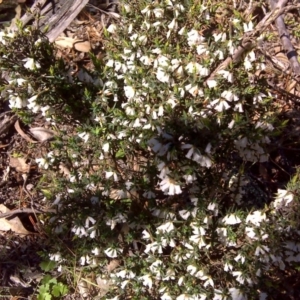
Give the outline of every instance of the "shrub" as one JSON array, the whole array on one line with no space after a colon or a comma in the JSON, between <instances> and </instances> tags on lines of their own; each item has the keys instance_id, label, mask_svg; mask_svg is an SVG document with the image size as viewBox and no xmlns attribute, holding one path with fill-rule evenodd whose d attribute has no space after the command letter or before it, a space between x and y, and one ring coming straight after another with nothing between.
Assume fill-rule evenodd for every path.
<instances>
[{"instance_id":1,"label":"shrub","mask_svg":"<svg viewBox=\"0 0 300 300\"><path fill-rule=\"evenodd\" d=\"M213 73L224 59L237 49L244 34L254 26L252 22L245 22L241 14L228 5L233 14L220 24L218 12L226 7L225 3L213 3L201 4L197 1L168 1L123 3L121 22L107 27L105 41L106 57L104 62L94 60L103 83L99 93L91 98L89 118L81 118L75 135L58 139L52 143L53 151L48 157L50 169L60 168L64 171L55 190L56 198L53 204L58 206L60 212L49 221L51 232L65 238L67 232L72 238L72 248L80 258L77 262L89 270L94 269L113 286L106 296L115 299L262 299L277 297L281 278L286 270L293 273L300 256L298 215L299 207L297 178L285 189L279 189L276 194L259 187L250 172L252 166L267 163L271 151L270 144L280 132L283 125L277 117L278 111L264 79L255 76L255 72L264 68L264 60L255 49L248 50L240 62L229 64L227 68ZM55 245L51 257L61 266L67 266L67 250ZM107 271L107 263L118 259L117 267Z\"/></svg>"}]
</instances>

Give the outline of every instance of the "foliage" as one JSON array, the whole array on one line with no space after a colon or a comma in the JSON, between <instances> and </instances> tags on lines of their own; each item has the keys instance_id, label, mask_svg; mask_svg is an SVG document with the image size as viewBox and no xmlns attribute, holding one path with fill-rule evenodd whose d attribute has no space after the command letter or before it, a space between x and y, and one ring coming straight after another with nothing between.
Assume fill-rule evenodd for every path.
<instances>
[{"instance_id":1,"label":"foliage","mask_svg":"<svg viewBox=\"0 0 300 300\"><path fill-rule=\"evenodd\" d=\"M51 143L51 152L36 161L49 177L48 198L50 189L59 212L48 221L48 235L67 241L74 255L60 244L54 244L50 259L56 262L60 271L75 256L83 272L96 272L102 278L109 280L113 286L106 296L115 299L264 299L277 297L281 278L286 271L293 273L300 258L299 221L298 172L285 190L267 191L259 186L251 174L253 166L262 166L268 162L273 142L281 132L285 122L279 120L277 107L262 78L256 78L256 70L264 70L264 62L257 49L248 50L240 63L233 64L211 76L220 63L238 48L242 36L254 26L252 22L244 21L242 14L236 10L227 18L220 20L219 11L227 7L225 3L215 4L189 0L183 1L169 0L124 3L122 7L122 21L107 28L105 41L106 57L103 62L92 57L97 67L96 72L103 81L97 94L96 87L64 79L61 62L48 60L44 64L44 41L37 55L34 50L25 54L34 60L25 67L20 64L13 74L26 77L26 88L35 83L29 96L38 95L39 103L54 107L54 112L46 115L58 129L63 127L56 108L63 108L65 113L75 113L78 107L86 108L76 124L73 134L64 132ZM43 110L27 103L13 98L19 86L18 80L13 91L8 91L10 104L18 111L25 107L34 113ZM48 294L59 283L47 280L40 290ZM63 97L65 91L69 92L75 87L78 103L73 107L74 98ZM4 56L2 64L12 72L13 62ZM114 259L118 259L119 265L108 273L107 266ZM28 39L34 37L33 31L24 32Z\"/></svg>"},{"instance_id":2,"label":"foliage","mask_svg":"<svg viewBox=\"0 0 300 300\"><path fill-rule=\"evenodd\" d=\"M79 81L76 77L72 78L70 67L61 59L55 59L56 52L53 45L49 43L45 36L39 30L35 29L23 28L19 23L19 30L15 33L8 33L0 35L0 57L1 69L7 79L3 82L1 90L1 98L8 98L10 108L15 109L28 108L27 113L17 110L22 120L29 124L32 121L31 114L42 113L48 120L53 119L66 122L74 119L83 118L88 116L90 103L92 95L96 93L96 89L93 85ZM89 87L88 93L84 92L87 87ZM80 97L80 101L76 100Z\"/></svg>"},{"instance_id":3,"label":"foliage","mask_svg":"<svg viewBox=\"0 0 300 300\"><path fill-rule=\"evenodd\" d=\"M60 282L56 282L58 281L50 275L45 275L41 282L41 283L38 289L39 293L38 298L38 300L49 300L57 298L59 299L64 296L68 294L68 290L67 286Z\"/></svg>"}]
</instances>

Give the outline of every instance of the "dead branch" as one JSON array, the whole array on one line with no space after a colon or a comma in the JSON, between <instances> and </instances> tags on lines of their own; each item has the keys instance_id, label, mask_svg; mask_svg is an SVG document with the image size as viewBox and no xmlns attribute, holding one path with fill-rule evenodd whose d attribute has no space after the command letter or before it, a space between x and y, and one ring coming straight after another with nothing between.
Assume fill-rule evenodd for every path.
<instances>
[{"instance_id":1,"label":"dead branch","mask_svg":"<svg viewBox=\"0 0 300 300\"><path fill-rule=\"evenodd\" d=\"M34 25L42 30L47 29L47 33L46 34L50 42L53 42L69 25L77 16L90 0L54 0L47 3L47 0L37 0L30 10L20 19L20 20L24 26L34 19L36 20ZM11 29L16 30L18 26L15 26Z\"/></svg>"},{"instance_id":2,"label":"dead branch","mask_svg":"<svg viewBox=\"0 0 300 300\"><path fill-rule=\"evenodd\" d=\"M296 9L300 7L299 3L298 5L292 5L285 7L276 7L270 12L258 23L253 31L249 33L245 33L241 41L241 45L237 48L232 56L228 56L210 75L206 81L213 80L216 75L219 71L227 68L230 63L235 63L239 62L242 58L244 53L254 48L257 44L256 38L263 32L267 29L267 27L275 21L278 17L287 12ZM282 4L282 2L287 0L280 0Z\"/></svg>"},{"instance_id":3,"label":"dead branch","mask_svg":"<svg viewBox=\"0 0 300 300\"><path fill-rule=\"evenodd\" d=\"M293 71L295 75L299 75L300 73L300 65L297 58L297 53L294 48L291 42L289 33L288 32L285 25L284 20L282 15L281 15L276 18L275 23L276 26L279 34L279 36L282 42L283 47L286 52L287 57L289 60ZM270 6L272 10L276 9L277 8L282 9L286 4L288 0L278 0L278 2L275 0L270 0Z\"/></svg>"},{"instance_id":4,"label":"dead branch","mask_svg":"<svg viewBox=\"0 0 300 300\"><path fill-rule=\"evenodd\" d=\"M26 214L35 213L35 214L40 213L54 213L58 211L55 209L48 209L42 210L38 209L24 208L22 209L18 209L10 211L4 213L0 213L0 218L8 218L13 216L17 214L26 213Z\"/></svg>"},{"instance_id":5,"label":"dead branch","mask_svg":"<svg viewBox=\"0 0 300 300\"><path fill-rule=\"evenodd\" d=\"M20 20L24 26L25 25L27 24L32 20L33 20L35 16L39 13L45 4L47 0L36 0L35 2L29 11L28 11L22 16ZM11 29L14 30L18 29L16 28L18 27L14 24Z\"/></svg>"}]
</instances>

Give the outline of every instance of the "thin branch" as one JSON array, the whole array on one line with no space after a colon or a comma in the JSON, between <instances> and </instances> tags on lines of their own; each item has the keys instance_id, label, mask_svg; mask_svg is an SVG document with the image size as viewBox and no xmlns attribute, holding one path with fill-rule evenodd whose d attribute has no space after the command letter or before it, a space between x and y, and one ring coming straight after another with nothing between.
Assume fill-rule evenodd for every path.
<instances>
[{"instance_id":1,"label":"thin branch","mask_svg":"<svg viewBox=\"0 0 300 300\"><path fill-rule=\"evenodd\" d=\"M10 211L4 213L0 213L0 218L7 218L13 216L17 214L25 213L29 214L30 213L36 213L34 214L41 213L54 213L58 211L55 209L48 209L42 210L38 209L24 208L22 209L18 209Z\"/></svg>"},{"instance_id":2,"label":"thin branch","mask_svg":"<svg viewBox=\"0 0 300 300\"><path fill-rule=\"evenodd\" d=\"M228 57L214 70L206 81L213 80L216 75L219 71L227 68L230 63L235 63L239 62L242 58L244 53L254 48L257 44L256 37L266 30L267 27L272 23L280 16L285 13L292 10L300 8L300 4L296 5L292 5L285 7L279 8L277 7L269 13L258 23L253 31L249 33L245 33L242 39L241 44L235 51L233 55ZM283 2L287 0L279 0Z\"/></svg>"},{"instance_id":3,"label":"thin branch","mask_svg":"<svg viewBox=\"0 0 300 300\"><path fill-rule=\"evenodd\" d=\"M279 34L279 36L282 42L283 47L287 54L286 54L288 59L289 59L291 66L295 75L299 75L300 73L300 65L297 58L297 53L294 48L291 42L289 33L285 25L284 20L282 15L281 15L276 18L275 23L276 26ZM277 8L282 9L286 4L288 0L279 0L276 4L276 0L270 0L270 6L272 10L276 9Z\"/></svg>"}]
</instances>

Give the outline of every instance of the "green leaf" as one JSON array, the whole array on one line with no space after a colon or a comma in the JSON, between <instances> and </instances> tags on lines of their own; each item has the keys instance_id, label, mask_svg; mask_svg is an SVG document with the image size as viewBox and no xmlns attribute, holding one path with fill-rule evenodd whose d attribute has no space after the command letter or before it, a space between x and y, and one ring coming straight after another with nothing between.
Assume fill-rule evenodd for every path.
<instances>
[{"instance_id":1,"label":"green leaf","mask_svg":"<svg viewBox=\"0 0 300 300\"><path fill-rule=\"evenodd\" d=\"M50 275L48 274L44 276L41 282L44 286L45 285L47 284L49 286L51 284L56 284L57 282L56 278L54 278Z\"/></svg>"},{"instance_id":2,"label":"green leaf","mask_svg":"<svg viewBox=\"0 0 300 300\"><path fill-rule=\"evenodd\" d=\"M56 297L59 297L61 293L60 292L60 286L58 285L54 285L52 289L52 295Z\"/></svg>"},{"instance_id":3,"label":"green leaf","mask_svg":"<svg viewBox=\"0 0 300 300\"><path fill-rule=\"evenodd\" d=\"M116 154L116 158L122 158L126 155L125 154L123 149L119 149Z\"/></svg>"},{"instance_id":4,"label":"green leaf","mask_svg":"<svg viewBox=\"0 0 300 300\"><path fill-rule=\"evenodd\" d=\"M42 261L39 265L43 271L47 272L53 270L56 266L56 262L50 260L48 261Z\"/></svg>"},{"instance_id":5,"label":"green leaf","mask_svg":"<svg viewBox=\"0 0 300 300\"><path fill-rule=\"evenodd\" d=\"M48 292L49 292L49 284L45 284L40 286L39 285L38 292L39 290L39 294L44 294Z\"/></svg>"},{"instance_id":6,"label":"green leaf","mask_svg":"<svg viewBox=\"0 0 300 300\"><path fill-rule=\"evenodd\" d=\"M67 286L60 282L59 283L53 286L52 291L53 296L57 297L66 295L68 293L68 289Z\"/></svg>"},{"instance_id":7,"label":"green leaf","mask_svg":"<svg viewBox=\"0 0 300 300\"><path fill-rule=\"evenodd\" d=\"M51 300L52 299L52 295L48 293L47 293L43 295L43 299L46 300Z\"/></svg>"},{"instance_id":8,"label":"green leaf","mask_svg":"<svg viewBox=\"0 0 300 300\"><path fill-rule=\"evenodd\" d=\"M45 294L39 294L37 298L39 300L49 300L47 299L51 300L52 298L51 294L47 293L43 293Z\"/></svg>"}]
</instances>

